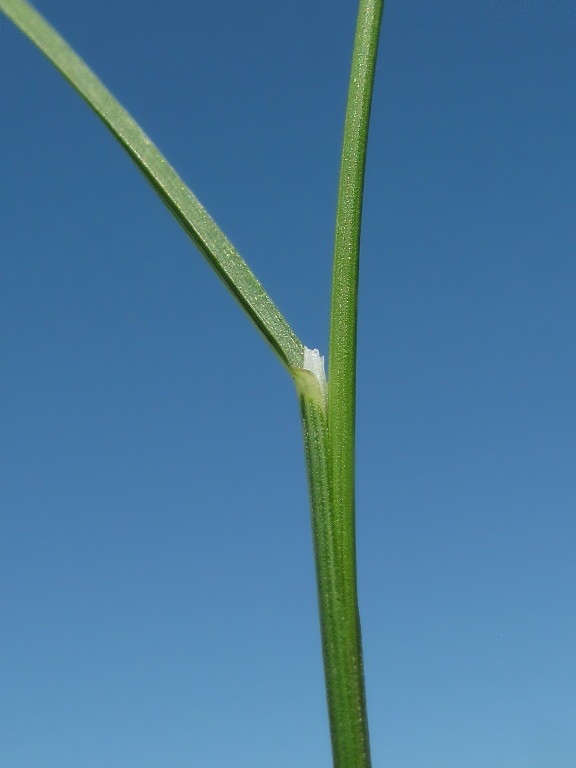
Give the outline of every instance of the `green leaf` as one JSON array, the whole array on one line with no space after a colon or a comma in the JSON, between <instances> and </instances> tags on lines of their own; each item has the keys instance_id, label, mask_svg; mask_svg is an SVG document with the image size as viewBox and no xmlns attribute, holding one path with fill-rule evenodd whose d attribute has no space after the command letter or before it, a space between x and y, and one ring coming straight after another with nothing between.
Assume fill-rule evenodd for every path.
<instances>
[{"instance_id":1,"label":"green leaf","mask_svg":"<svg viewBox=\"0 0 576 768\"><path fill-rule=\"evenodd\" d=\"M255 276L227 238L190 190L134 120L79 57L39 13L23 0L0 0L0 8L29 39L34 43L65 77L101 119L137 165L165 204L261 332L288 369L302 364L303 346Z\"/></svg>"}]
</instances>

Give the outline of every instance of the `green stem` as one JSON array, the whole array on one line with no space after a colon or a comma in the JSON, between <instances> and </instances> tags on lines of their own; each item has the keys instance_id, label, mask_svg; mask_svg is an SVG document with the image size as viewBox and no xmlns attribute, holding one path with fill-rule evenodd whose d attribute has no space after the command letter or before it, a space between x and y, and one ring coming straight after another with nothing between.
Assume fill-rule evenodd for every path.
<instances>
[{"instance_id":1,"label":"green stem","mask_svg":"<svg viewBox=\"0 0 576 768\"><path fill-rule=\"evenodd\" d=\"M358 277L360 233L364 176L370 109L383 0L361 0L353 56L344 134L337 211L330 330L328 394L328 415L330 442L332 447L333 482L337 502L343 515L347 518L354 506L354 459L356 347Z\"/></svg>"},{"instance_id":2,"label":"green stem","mask_svg":"<svg viewBox=\"0 0 576 768\"><path fill-rule=\"evenodd\" d=\"M78 92L105 124L142 172L162 200L260 331L287 368L302 365L303 346L262 286L225 235L164 157L129 114L81 59L41 15L24 0L0 0L0 8L27 37L36 45Z\"/></svg>"},{"instance_id":3,"label":"green stem","mask_svg":"<svg viewBox=\"0 0 576 768\"><path fill-rule=\"evenodd\" d=\"M346 676L335 696L346 702L347 710L344 722L337 722L343 707L332 707L330 711L334 750L334 765L338 768L369 768L370 760L357 589L355 542L355 397L358 273L362 203L369 120L380 26L384 0L360 0L345 123L337 211L330 330L327 424L331 497L330 517L338 577L339 624L336 629L337 637L332 640L340 645ZM334 731L345 731L345 737L334 740Z\"/></svg>"}]
</instances>

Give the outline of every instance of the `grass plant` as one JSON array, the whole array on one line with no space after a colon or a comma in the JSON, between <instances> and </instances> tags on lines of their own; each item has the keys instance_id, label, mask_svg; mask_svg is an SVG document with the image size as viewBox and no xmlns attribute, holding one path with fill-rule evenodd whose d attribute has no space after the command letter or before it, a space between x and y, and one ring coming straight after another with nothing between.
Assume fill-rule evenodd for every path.
<instances>
[{"instance_id":1,"label":"grass plant","mask_svg":"<svg viewBox=\"0 0 576 768\"><path fill-rule=\"evenodd\" d=\"M356 340L359 250L363 187L370 109L383 0L360 0L346 115L338 197L330 323L329 374L326 381L322 357L299 340L244 260L187 186L127 112L53 28L26 0L0 0L0 8L59 70L115 136L275 352L295 382L300 405L308 478L324 666L334 768L369 768L370 760L356 577L354 487L354 461Z\"/></svg>"}]
</instances>

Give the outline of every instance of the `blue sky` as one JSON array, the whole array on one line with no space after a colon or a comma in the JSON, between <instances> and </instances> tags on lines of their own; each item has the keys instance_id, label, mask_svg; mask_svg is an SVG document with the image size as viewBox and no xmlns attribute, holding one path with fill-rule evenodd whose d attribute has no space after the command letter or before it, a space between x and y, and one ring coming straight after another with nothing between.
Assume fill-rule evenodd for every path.
<instances>
[{"instance_id":1,"label":"blue sky","mask_svg":"<svg viewBox=\"0 0 576 768\"><path fill-rule=\"evenodd\" d=\"M82 101L3 16L0 20L0 340L2 364L0 382L0 757L6 768L294 768L330 766L307 501L297 404L289 378L142 178ZM367 173L361 276L358 389L358 540L359 576L373 761L378 768L569 768L576 761L576 490L575 303L576 104L574 98L576 7L566 0L390 1L385 9ZM236 3L39 0L37 4L154 139L239 249L305 343L326 352L333 216L355 3L330 0Z\"/></svg>"}]
</instances>

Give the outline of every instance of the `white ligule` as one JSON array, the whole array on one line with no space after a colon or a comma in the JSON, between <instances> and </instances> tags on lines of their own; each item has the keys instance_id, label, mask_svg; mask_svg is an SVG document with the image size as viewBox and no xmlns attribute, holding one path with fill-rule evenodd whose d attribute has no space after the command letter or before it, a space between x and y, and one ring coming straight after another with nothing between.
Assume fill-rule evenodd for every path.
<instances>
[{"instance_id":1,"label":"white ligule","mask_svg":"<svg viewBox=\"0 0 576 768\"><path fill-rule=\"evenodd\" d=\"M321 387L323 394L326 392L326 377L324 363L324 357L320 355L319 350L315 349L311 349L304 347L303 369L310 371L314 375Z\"/></svg>"}]
</instances>

